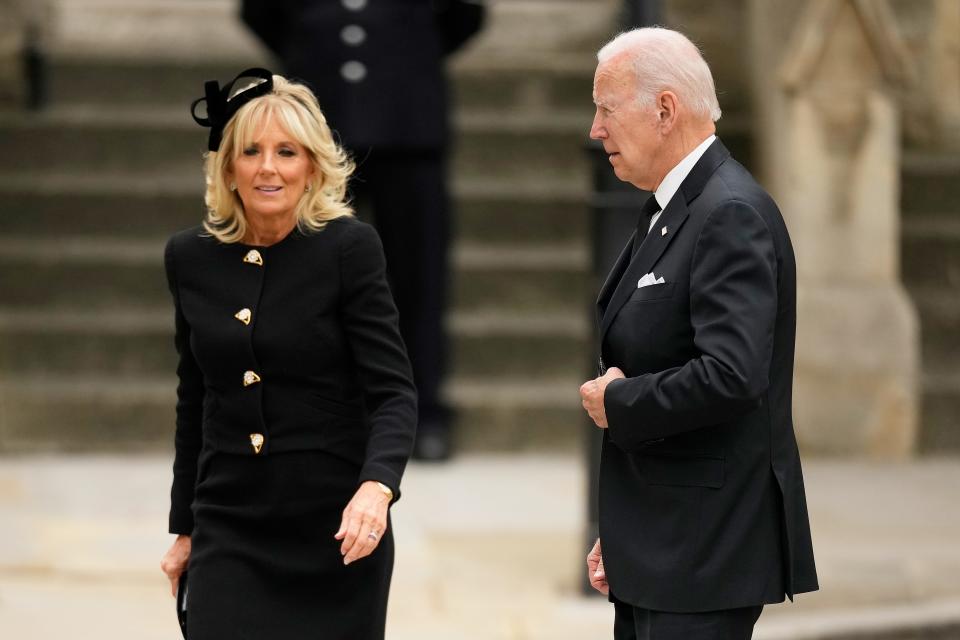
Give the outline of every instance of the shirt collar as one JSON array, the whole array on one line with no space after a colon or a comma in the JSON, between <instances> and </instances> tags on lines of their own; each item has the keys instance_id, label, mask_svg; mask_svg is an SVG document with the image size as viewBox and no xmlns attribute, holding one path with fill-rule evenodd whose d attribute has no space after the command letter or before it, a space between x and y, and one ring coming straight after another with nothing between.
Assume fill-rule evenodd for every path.
<instances>
[{"instance_id":1,"label":"shirt collar","mask_svg":"<svg viewBox=\"0 0 960 640\"><path fill-rule=\"evenodd\" d=\"M664 210L683 182L699 160L717 137L712 134L678 163L664 178L654 194L660 209Z\"/></svg>"}]
</instances>

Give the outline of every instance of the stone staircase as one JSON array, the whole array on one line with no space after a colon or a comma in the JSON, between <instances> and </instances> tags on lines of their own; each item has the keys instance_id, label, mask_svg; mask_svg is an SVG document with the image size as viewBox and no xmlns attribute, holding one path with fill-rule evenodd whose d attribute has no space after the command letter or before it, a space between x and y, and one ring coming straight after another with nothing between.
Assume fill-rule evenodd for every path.
<instances>
[{"instance_id":1,"label":"stone staircase","mask_svg":"<svg viewBox=\"0 0 960 640\"><path fill-rule=\"evenodd\" d=\"M909 152L904 155L902 165L902 227L901 236L903 277L907 289L918 309L921 328L922 379L920 451L929 454L960 453L960 153L932 152Z\"/></svg>"},{"instance_id":2,"label":"stone staircase","mask_svg":"<svg viewBox=\"0 0 960 640\"><path fill-rule=\"evenodd\" d=\"M191 13L220 16L226 29L238 30L230 2L116 2L112 0L61 0L61 37L50 53L49 106L41 113L0 113L0 132L5 150L0 165L0 451L73 450L135 450L171 444L175 382L171 306L162 271L162 246L169 233L197 223L203 217L201 159L206 133L192 122L186 108L208 78L231 78L242 66L263 61L262 51L234 46L228 33L207 39L220 44L209 52L191 52L196 43L149 40L137 49L119 35L151 22L172 39L177 31L163 26L190 22ZM459 413L459 444L465 450L565 449L578 442L583 423L576 392L590 362L588 312L593 286L588 275L588 167L584 149L591 116L592 50L569 47L570 33L542 28L544 15L578 33L601 26L607 0L549 2L512 0L495 5L488 31L454 66L457 142L452 184L457 208L452 305L448 320L452 336L452 374L446 392ZM579 37L592 48L607 32ZM103 20L107 41L97 42L97 20ZM518 50L525 27L529 32L524 52ZM550 49L564 41L562 56Z\"/></svg>"},{"instance_id":3,"label":"stone staircase","mask_svg":"<svg viewBox=\"0 0 960 640\"><path fill-rule=\"evenodd\" d=\"M6 152L0 158L0 451L57 450L133 450L169 445L173 420L174 358L169 297L163 280L161 249L170 232L198 223L202 215L200 159L206 134L189 119L187 106L207 78L231 78L239 69L266 59L235 19L231 0L59 0L61 24L50 55L50 105L42 114L0 113L0 138ZM591 369L590 303L598 285L590 273L590 175L584 150L591 115L590 94L594 51L616 24L617 0L501 0L494 5L487 31L452 64L458 138L452 179L457 209L453 303L448 320L453 340L452 375L446 392L459 413L458 439L465 450L563 449L578 445L584 424L575 389ZM903 162L903 268L905 281L921 313L924 367L921 451L960 451L960 341L960 244L958 156L912 153ZM750 167L752 138L739 55L711 20L674 1L667 16L700 40L715 69L724 113L719 132L736 156Z\"/></svg>"}]
</instances>

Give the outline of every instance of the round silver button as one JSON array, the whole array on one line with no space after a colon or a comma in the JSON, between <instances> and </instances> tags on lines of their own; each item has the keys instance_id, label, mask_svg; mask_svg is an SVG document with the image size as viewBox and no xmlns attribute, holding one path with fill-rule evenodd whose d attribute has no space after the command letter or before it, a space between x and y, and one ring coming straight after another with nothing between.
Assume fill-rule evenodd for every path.
<instances>
[{"instance_id":1,"label":"round silver button","mask_svg":"<svg viewBox=\"0 0 960 640\"><path fill-rule=\"evenodd\" d=\"M359 46L366 40L366 33L362 26L350 24L344 27L340 34L342 41L351 46Z\"/></svg>"},{"instance_id":2,"label":"round silver button","mask_svg":"<svg viewBox=\"0 0 960 640\"><path fill-rule=\"evenodd\" d=\"M342 5L347 9L353 11L359 11L365 8L367 4L367 0L342 0Z\"/></svg>"},{"instance_id":3,"label":"round silver button","mask_svg":"<svg viewBox=\"0 0 960 640\"><path fill-rule=\"evenodd\" d=\"M352 60L343 64L340 71L342 77L349 82L356 83L361 82L367 74L367 71L365 65L358 61Z\"/></svg>"}]
</instances>

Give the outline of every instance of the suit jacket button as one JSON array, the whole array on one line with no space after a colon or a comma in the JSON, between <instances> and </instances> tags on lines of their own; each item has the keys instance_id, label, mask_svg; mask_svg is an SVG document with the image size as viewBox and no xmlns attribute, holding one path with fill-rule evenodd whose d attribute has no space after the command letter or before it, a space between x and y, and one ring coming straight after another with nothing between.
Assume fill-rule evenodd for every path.
<instances>
[{"instance_id":1,"label":"suit jacket button","mask_svg":"<svg viewBox=\"0 0 960 640\"><path fill-rule=\"evenodd\" d=\"M261 381L261 379L259 375L253 371L247 370L243 375L243 383L244 387L252 385Z\"/></svg>"},{"instance_id":2,"label":"suit jacket button","mask_svg":"<svg viewBox=\"0 0 960 640\"><path fill-rule=\"evenodd\" d=\"M259 454L261 450L264 443L265 439L263 435L259 433L253 433L249 435L250 441L255 453L255 454Z\"/></svg>"},{"instance_id":3,"label":"suit jacket button","mask_svg":"<svg viewBox=\"0 0 960 640\"><path fill-rule=\"evenodd\" d=\"M361 82L365 77L367 73L365 65L361 62L355 60L351 60L343 64L340 71L342 77L349 82L354 83Z\"/></svg>"},{"instance_id":4,"label":"suit jacket button","mask_svg":"<svg viewBox=\"0 0 960 640\"><path fill-rule=\"evenodd\" d=\"M367 4L367 0L341 0L342 5L347 9L353 11L359 11L365 8Z\"/></svg>"},{"instance_id":5,"label":"suit jacket button","mask_svg":"<svg viewBox=\"0 0 960 640\"><path fill-rule=\"evenodd\" d=\"M249 264L253 264L259 266L263 266L263 260L260 252L252 248L243 258L243 262Z\"/></svg>"},{"instance_id":6,"label":"suit jacket button","mask_svg":"<svg viewBox=\"0 0 960 640\"><path fill-rule=\"evenodd\" d=\"M248 308L243 308L234 315L235 318L240 321L245 325L249 325L252 317L252 311Z\"/></svg>"},{"instance_id":7,"label":"suit jacket button","mask_svg":"<svg viewBox=\"0 0 960 640\"><path fill-rule=\"evenodd\" d=\"M344 27L341 31L340 35L343 42L350 46L359 46L366 40L366 31L359 25L352 24Z\"/></svg>"}]
</instances>

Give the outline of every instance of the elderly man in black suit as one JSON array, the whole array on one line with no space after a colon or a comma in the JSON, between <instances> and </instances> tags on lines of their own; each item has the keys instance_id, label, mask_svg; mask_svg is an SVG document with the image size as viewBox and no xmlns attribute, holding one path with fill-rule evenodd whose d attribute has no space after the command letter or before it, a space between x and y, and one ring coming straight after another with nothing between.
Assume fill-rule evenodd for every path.
<instances>
[{"instance_id":1,"label":"elderly man in black suit","mask_svg":"<svg viewBox=\"0 0 960 640\"><path fill-rule=\"evenodd\" d=\"M795 259L788 232L776 204L714 135L720 111L710 70L695 45L679 32L646 27L621 34L599 51L594 86L595 117L590 135L602 143L617 177L651 194L630 238L603 286L597 302L601 354L599 377L581 385L583 407L603 433L599 503L599 538L587 558L590 581L615 604L614 636L618 639L740 640L750 638L763 606L818 588L799 456L792 422L791 405L796 313Z\"/></svg>"},{"instance_id":2,"label":"elderly man in black suit","mask_svg":"<svg viewBox=\"0 0 960 640\"><path fill-rule=\"evenodd\" d=\"M286 75L306 83L315 93L329 123L358 165L351 187L361 214L370 211L384 246L390 283L400 314L400 328L410 356L418 392L420 420L414 454L419 459L445 460L451 451L450 413L441 396L448 351L443 321L448 275L448 249L451 233L446 167L450 135L444 57L461 47L482 25L485 9L481 0L242 0L242 18L282 62Z\"/></svg>"}]
</instances>

